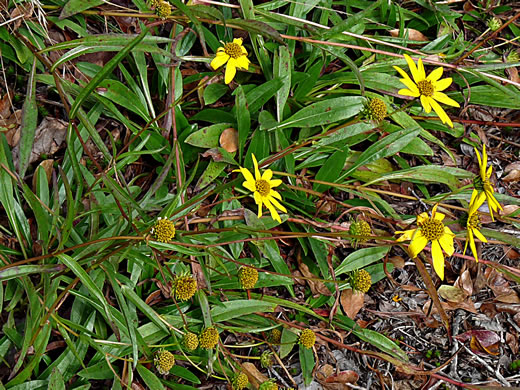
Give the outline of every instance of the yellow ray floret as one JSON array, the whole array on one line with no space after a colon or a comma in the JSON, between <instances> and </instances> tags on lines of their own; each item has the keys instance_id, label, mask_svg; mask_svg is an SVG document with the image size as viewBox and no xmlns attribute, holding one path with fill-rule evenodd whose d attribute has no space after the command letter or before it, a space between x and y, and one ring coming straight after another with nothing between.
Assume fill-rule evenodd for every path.
<instances>
[{"instance_id":1,"label":"yellow ray floret","mask_svg":"<svg viewBox=\"0 0 520 390\"><path fill-rule=\"evenodd\" d=\"M411 257L414 258L424 249L427 243L431 241L431 251L434 269L438 276L443 280L444 278L444 260L443 249L450 257L454 252L454 247L453 240L455 236L450 229L443 224L444 214L437 212L437 204L433 207L431 217L425 212L417 216L417 228L404 231L397 231L396 234L403 234L396 240L399 242L409 240L411 241L408 250Z\"/></svg>"},{"instance_id":2,"label":"yellow ray floret","mask_svg":"<svg viewBox=\"0 0 520 390\"><path fill-rule=\"evenodd\" d=\"M403 78L399 80L408 88L398 90L400 95L415 97L419 97L422 105L426 113L430 113L432 108L444 124L446 123L453 128L453 123L444 110L438 103L439 102L455 107L461 107L456 101L448 97L443 91L450 86L452 82L452 78L446 78L441 80L443 68L439 67L434 70L426 77L424 66L421 59L418 60L417 66L409 55L404 54L407 63L412 74L413 81L404 70L397 66L393 66L400 74Z\"/></svg>"},{"instance_id":3,"label":"yellow ray floret","mask_svg":"<svg viewBox=\"0 0 520 390\"><path fill-rule=\"evenodd\" d=\"M211 67L215 70L226 64L225 77L225 83L228 84L232 81L236 73L237 68L248 70L250 62L246 55L248 55L247 50L243 47L241 38L235 38L232 42L224 44L224 46L218 48L215 58L211 62Z\"/></svg>"},{"instance_id":4,"label":"yellow ray floret","mask_svg":"<svg viewBox=\"0 0 520 390\"><path fill-rule=\"evenodd\" d=\"M469 244L475 259L478 263L478 255L474 238L476 236L479 240L483 242L487 242L487 240L480 231L481 223L478 211L479 207L483 204L485 198L477 195L477 191L474 191L470 202L467 219L466 226L467 230L466 241L464 250L463 254L465 254L468 244Z\"/></svg>"},{"instance_id":5,"label":"yellow ray floret","mask_svg":"<svg viewBox=\"0 0 520 390\"><path fill-rule=\"evenodd\" d=\"M485 145L483 145L482 154L482 159L476 147L475 150L479 165L479 175L473 181L475 189L473 190L472 199L473 199L478 195L474 202L479 203L482 199L481 205L483 202L484 197L488 203L490 216L494 221L493 212L498 212L498 209L503 210L503 208L494 196L494 189L489 179L490 179L492 172L492 166L487 167L487 162L488 158Z\"/></svg>"},{"instance_id":6,"label":"yellow ray floret","mask_svg":"<svg viewBox=\"0 0 520 390\"><path fill-rule=\"evenodd\" d=\"M262 209L264 204L271 213L273 219L281 223L281 219L276 209L287 212L286 208L277 200L282 200L281 195L272 188L279 186L283 181L279 179L272 180L273 173L272 170L268 169L261 175L258 167L258 163L253 153L252 158L255 171L255 176L247 169L242 167L238 170L234 170L241 172L245 179L242 186L253 192L255 201L259 208L258 213L259 219L262 215Z\"/></svg>"}]
</instances>

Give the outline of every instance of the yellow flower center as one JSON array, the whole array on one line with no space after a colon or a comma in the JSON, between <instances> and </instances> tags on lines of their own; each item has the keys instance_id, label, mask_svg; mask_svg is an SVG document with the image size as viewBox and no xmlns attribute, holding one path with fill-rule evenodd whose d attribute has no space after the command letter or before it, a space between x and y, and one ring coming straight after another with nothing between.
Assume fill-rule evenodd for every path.
<instances>
[{"instance_id":1,"label":"yellow flower center","mask_svg":"<svg viewBox=\"0 0 520 390\"><path fill-rule=\"evenodd\" d=\"M420 94L428 97L433 95L434 91L434 87L430 81L428 80L422 80L421 82L420 80L417 84Z\"/></svg>"},{"instance_id":2,"label":"yellow flower center","mask_svg":"<svg viewBox=\"0 0 520 390\"><path fill-rule=\"evenodd\" d=\"M266 197L269 195L271 187L267 180L260 179L255 181L255 186L256 190L262 197Z\"/></svg>"},{"instance_id":3,"label":"yellow flower center","mask_svg":"<svg viewBox=\"0 0 520 390\"><path fill-rule=\"evenodd\" d=\"M243 54L241 46L236 43L233 42L225 44L224 49L225 53L231 57L232 58L236 59L242 56Z\"/></svg>"},{"instance_id":4,"label":"yellow flower center","mask_svg":"<svg viewBox=\"0 0 520 390\"><path fill-rule=\"evenodd\" d=\"M481 226L481 221L478 213L475 213L468 217L467 226L471 228L480 230Z\"/></svg>"},{"instance_id":5,"label":"yellow flower center","mask_svg":"<svg viewBox=\"0 0 520 390\"><path fill-rule=\"evenodd\" d=\"M373 98L369 101L368 106L368 114L370 118L378 121L379 122L383 120L386 116L387 115L387 111L386 104L381 99L377 98Z\"/></svg>"},{"instance_id":6,"label":"yellow flower center","mask_svg":"<svg viewBox=\"0 0 520 390\"><path fill-rule=\"evenodd\" d=\"M422 234L426 237L428 241L432 241L437 240L443 236L444 232L444 226L442 222L433 218L429 218L423 222L418 224L421 229Z\"/></svg>"}]
</instances>

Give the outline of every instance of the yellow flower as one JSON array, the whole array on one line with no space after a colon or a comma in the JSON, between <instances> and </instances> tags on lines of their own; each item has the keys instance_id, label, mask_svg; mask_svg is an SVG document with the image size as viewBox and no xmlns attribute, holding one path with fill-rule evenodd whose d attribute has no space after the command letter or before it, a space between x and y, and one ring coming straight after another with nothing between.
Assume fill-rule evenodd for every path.
<instances>
[{"instance_id":1,"label":"yellow flower","mask_svg":"<svg viewBox=\"0 0 520 390\"><path fill-rule=\"evenodd\" d=\"M219 334L215 327L211 327L204 329L199 335L199 346L204 349L211 349L215 347L218 343L219 339Z\"/></svg>"},{"instance_id":2,"label":"yellow flower","mask_svg":"<svg viewBox=\"0 0 520 390\"><path fill-rule=\"evenodd\" d=\"M492 166L487 167L487 154L485 145L483 145L482 154L482 159L476 147L475 151L479 164L480 171L478 176L473 180L474 189L472 195L472 200L478 192L477 204L481 199L486 198L488 203L490 216L494 222L493 211L497 213L497 209L504 210L493 194L495 190L489 180L492 173Z\"/></svg>"},{"instance_id":3,"label":"yellow flower","mask_svg":"<svg viewBox=\"0 0 520 390\"><path fill-rule=\"evenodd\" d=\"M299 337L299 342L303 347L308 349L313 347L316 341L316 336L314 332L310 329L303 329L300 334Z\"/></svg>"},{"instance_id":4,"label":"yellow flower","mask_svg":"<svg viewBox=\"0 0 520 390\"><path fill-rule=\"evenodd\" d=\"M450 229L443 224L444 214L436 212L438 204L433 207L431 217L425 212L420 214L417 218L417 222L418 228L404 231L397 231L396 234L403 234L396 240L399 242L407 240L412 240L408 249L411 257L414 258L423 250L429 241L432 241L431 250L434 269L442 281L444 278L444 257L442 249L450 256L454 253L454 247L453 240L455 236Z\"/></svg>"},{"instance_id":5,"label":"yellow flower","mask_svg":"<svg viewBox=\"0 0 520 390\"><path fill-rule=\"evenodd\" d=\"M171 293L174 293L176 298L179 300L184 301L188 300L196 293L197 289L197 281L190 275L184 275L182 276L177 276L174 281Z\"/></svg>"},{"instance_id":6,"label":"yellow flower","mask_svg":"<svg viewBox=\"0 0 520 390\"><path fill-rule=\"evenodd\" d=\"M190 351L192 351L196 350L199 344L198 336L194 333L190 332L186 332L184 335L182 342L185 347Z\"/></svg>"},{"instance_id":7,"label":"yellow flower","mask_svg":"<svg viewBox=\"0 0 520 390\"><path fill-rule=\"evenodd\" d=\"M404 70L394 65L394 67L400 74L403 78L399 80L408 88L399 90L398 94L406 96L419 97L422 105L426 113L431 113L432 107L443 123L447 123L451 127L453 127L453 123L441 106L436 101L455 107L461 107L458 103L442 92L452 84L452 78L447 78L440 80L443 72L443 68L439 67L434 70L426 77L424 67L421 59L418 60L417 67L409 55L405 54L404 55L413 77L413 81Z\"/></svg>"},{"instance_id":8,"label":"yellow flower","mask_svg":"<svg viewBox=\"0 0 520 390\"><path fill-rule=\"evenodd\" d=\"M478 197L475 190L472 195L468 212L467 220L466 225L467 231L466 242L463 254L465 255L468 244L468 242L473 253L475 259L478 263L478 255L475 244L474 237L475 235L481 242L487 242L487 240L480 231L481 226L481 222L479 217L478 208L483 204L484 200L483 196Z\"/></svg>"},{"instance_id":9,"label":"yellow flower","mask_svg":"<svg viewBox=\"0 0 520 390\"><path fill-rule=\"evenodd\" d=\"M258 280L258 272L255 268L247 267L241 267L238 272L238 278L241 285L243 289L253 289L256 284Z\"/></svg>"},{"instance_id":10,"label":"yellow flower","mask_svg":"<svg viewBox=\"0 0 520 390\"><path fill-rule=\"evenodd\" d=\"M240 171L246 180L242 185L249 190L254 192L254 198L256 203L259 207L258 214L259 219L262 215L262 209L264 204L270 211L273 219L281 223L281 219L275 207L284 212L287 212L286 208L279 203L277 199L282 200L281 195L272 188L279 186L283 182L279 179L271 180L273 175L272 170L268 169L261 176L257 161L253 153L252 157L255 170L255 178L248 169L242 167L234 172Z\"/></svg>"},{"instance_id":11,"label":"yellow flower","mask_svg":"<svg viewBox=\"0 0 520 390\"><path fill-rule=\"evenodd\" d=\"M352 289L365 293L371 288L372 282L371 276L369 272L363 269L359 269L361 270L354 271L350 281Z\"/></svg>"},{"instance_id":12,"label":"yellow flower","mask_svg":"<svg viewBox=\"0 0 520 390\"><path fill-rule=\"evenodd\" d=\"M170 220L166 218L159 217L156 222L154 226L152 227L151 232L155 239L166 244L174 238L176 232L174 223Z\"/></svg>"},{"instance_id":13,"label":"yellow flower","mask_svg":"<svg viewBox=\"0 0 520 390\"><path fill-rule=\"evenodd\" d=\"M247 51L242 45L242 38L235 38L232 42L224 44L224 46L218 48L216 56L211 62L211 67L216 70L227 63L225 74L225 83L228 84L232 81L236 73L237 67L243 69L248 70L250 62L247 57Z\"/></svg>"}]
</instances>

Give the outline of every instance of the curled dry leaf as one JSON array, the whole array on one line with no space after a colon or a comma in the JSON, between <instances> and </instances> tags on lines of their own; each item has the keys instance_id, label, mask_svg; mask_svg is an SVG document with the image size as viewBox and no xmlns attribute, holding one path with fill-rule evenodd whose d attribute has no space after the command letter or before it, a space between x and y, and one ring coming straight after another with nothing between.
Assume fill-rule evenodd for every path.
<instances>
[{"instance_id":1,"label":"curled dry leaf","mask_svg":"<svg viewBox=\"0 0 520 390\"><path fill-rule=\"evenodd\" d=\"M232 128L226 128L221 134L219 139L220 145L223 149L230 153L237 151L238 147L238 133L236 129Z\"/></svg>"},{"instance_id":2,"label":"curled dry leaf","mask_svg":"<svg viewBox=\"0 0 520 390\"><path fill-rule=\"evenodd\" d=\"M499 348L500 338L495 332L487 330L471 330L454 337L459 341L464 342L470 341L470 347L473 352L477 354L486 354L497 355L499 352Z\"/></svg>"},{"instance_id":3,"label":"curled dry leaf","mask_svg":"<svg viewBox=\"0 0 520 390\"><path fill-rule=\"evenodd\" d=\"M508 303L520 303L520 299L517 293L511 288L509 283L504 277L501 273L491 268L487 268L485 272L486 283L488 287L492 290L495 295L495 300L499 302Z\"/></svg>"},{"instance_id":4,"label":"curled dry leaf","mask_svg":"<svg viewBox=\"0 0 520 390\"><path fill-rule=\"evenodd\" d=\"M414 29L409 28L405 28L404 31L403 35L408 37L408 39L415 41L421 41L425 42L429 39L423 34L419 31ZM389 31L391 36L394 37L398 37L399 35L399 29L393 29Z\"/></svg>"},{"instance_id":5,"label":"curled dry leaf","mask_svg":"<svg viewBox=\"0 0 520 390\"><path fill-rule=\"evenodd\" d=\"M454 286L446 285L441 285L438 289L438 294L444 299L450 302L456 303L460 303L464 301L464 300L467 296L465 292L460 288Z\"/></svg>"},{"instance_id":6,"label":"curled dry leaf","mask_svg":"<svg viewBox=\"0 0 520 390\"><path fill-rule=\"evenodd\" d=\"M518 182L520 179L520 162L517 161L512 163L507 166L506 165L504 172L508 174L500 180L507 182Z\"/></svg>"},{"instance_id":7,"label":"curled dry leaf","mask_svg":"<svg viewBox=\"0 0 520 390\"><path fill-rule=\"evenodd\" d=\"M307 279L306 281L309 286L311 290L313 295L320 295L331 296L332 294L328 288L327 288L323 282ZM311 272L306 264L300 262L299 268L302 275L309 278L316 278L316 276Z\"/></svg>"},{"instance_id":8,"label":"curled dry leaf","mask_svg":"<svg viewBox=\"0 0 520 390\"><path fill-rule=\"evenodd\" d=\"M351 290L353 289L347 289L342 291L340 298L340 302L343 309L345 313L349 318L354 319L355 317L364 305L364 293Z\"/></svg>"},{"instance_id":9,"label":"curled dry leaf","mask_svg":"<svg viewBox=\"0 0 520 390\"><path fill-rule=\"evenodd\" d=\"M13 31L17 30L21 25L23 20L31 17L34 10L34 6L33 2L26 2L22 4L17 4L15 8L11 11L10 18L15 22L11 26Z\"/></svg>"},{"instance_id":10,"label":"curled dry leaf","mask_svg":"<svg viewBox=\"0 0 520 390\"><path fill-rule=\"evenodd\" d=\"M261 384L269 379L259 371L254 364L247 362L243 363L242 362L242 367L248 378L250 382L254 387L254 388L258 388L260 384Z\"/></svg>"},{"instance_id":11,"label":"curled dry leaf","mask_svg":"<svg viewBox=\"0 0 520 390\"><path fill-rule=\"evenodd\" d=\"M342 371L334 374L334 369L331 365L327 364L319 368L319 369L316 373L316 379L322 386L326 390L342 390L350 387L346 386L347 383L354 384L358 381L359 375L355 372L351 370Z\"/></svg>"}]
</instances>

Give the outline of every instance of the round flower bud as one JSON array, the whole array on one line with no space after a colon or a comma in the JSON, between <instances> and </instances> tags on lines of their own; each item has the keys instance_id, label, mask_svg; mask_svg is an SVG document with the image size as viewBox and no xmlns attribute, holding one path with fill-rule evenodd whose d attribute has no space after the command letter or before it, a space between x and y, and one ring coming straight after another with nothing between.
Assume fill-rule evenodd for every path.
<instances>
[{"instance_id":1,"label":"round flower bud","mask_svg":"<svg viewBox=\"0 0 520 390\"><path fill-rule=\"evenodd\" d=\"M371 98L365 106L364 114L367 119L373 120L377 122L381 122L387 115L387 107L384 101L378 98Z\"/></svg>"},{"instance_id":2,"label":"round flower bud","mask_svg":"<svg viewBox=\"0 0 520 390\"><path fill-rule=\"evenodd\" d=\"M303 347L308 349L313 347L315 343L316 339L316 335L315 334L312 330L308 329L305 329L301 331L298 342L303 346Z\"/></svg>"},{"instance_id":3,"label":"round flower bud","mask_svg":"<svg viewBox=\"0 0 520 390\"><path fill-rule=\"evenodd\" d=\"M494 16L487 21L487 25L488 27L491 31L495 31L499 29L502 25L502 21Z\"/></svg>"},{"instance_id":4,"label":"round flower bud","mask_svg":"<svg viewBox=\"0 0 520 390\"><path fill-rule=\"evenodd\" d=\"M197 289L197 282L193 277L189 275L181 276L176 277L173 284L172 291L175 295L176 299L183 301L185 301L189 299L196 293Z\"/></svg>"},{"instance_id":5,"label":"round flower bud","mask_svg":"<svg viewBox=\"0 0 520 390\"><path fill-rule=\"evenodd\" d=\"M520 56L518 52L514 50L510 52L506 58L506 62L511 63L513 63L520 62Z\"/></svg>"},{"instance_id":6,"label":"round flower bud","mask_svg":"<svg viewBox=\"0 0 520 390\"><path fill-rule=\"evenodd\" d=\"M264 382L260 385L260 386L258 390L278 390L278 385L271 380L269 380Z\"/></svg>"},{"instance_id":7,"label":"round flower bud","mask_svg":"<svg viewBox=\"0 0 520 390\"><path fill-rule=\"evenodd\" d=\"M248 376L245 373L241 372L237 373L233 379L232 384L233 390L242 390L248 386L249 382Z\"/></svg>"},{"instance_id":8,"label":"round flower bud","mask_svg":"<svg viewBox=\"0 0 520 390\"><path fill-rule=\"evenodd\" d=\"M264 368L268 368L272 366L273 362L273 353L268 351L265 351L261 354L260 359L260 363L263 369Z\"/></svg>"},{"instance_id":9,"label":"round flower bud","mask_svg":"<svg viewBox=\"0 0 520 390\"><path fill-rule=\"evenodd\" d=\"M175 234L175 227L173 222L168 219L159 217L156 222L151 231L153 236L156 240L161 242L166 243L170 241L174 238Z\"/></svg>"},{"instance_id":10,"label":"round flower bud","mask_svg":"<svg viewBox=\"0 0 520 390\"><path fill-rule=\"evenodd\" d=\"M165 18L171 15L171 6L169 2L165 1L159 1L156 7L155 8L155 14L161 18Z\"/></svg>"},{"instance_id":11,"label":"round flower bud","mask_svg":"<svg viewBox=\"0 0 520 390\"><path fill-rule=\"evenodd\" d=\"M241 285L243 289L253 289L256 284L258 280L258 272L256 269L248 267L241 267L238 272L238 278Z\"/></svg>"},{"instance_id":12,"label":"round flower bud","mask_svg":"<svg viewBox=\"0 0 520 390\"><path fill-rule=\"evenodd\" d=\"M268 341L272 344L280 344L281 340L282 332L278 329L272 329L272 330L268 337Z\"/></svg>"},{"instance_id":13,"label":"round flower bud","mask_svg":"<svg viewBox=\"0 0 520 390\"><path fill-rule=\"evenodd\" d=\"M354 272L351 279L351 287L355 290L365 293L370 289L372 282L370 273L363 269Z\"/></svg>"},{"instance_id":14,"label":"round flower bud","mask_svg":"<svg viewBox=\"0 0 520 390\"><path fill-rule=\"evenodd\" d=\"M197 335L194 333L190 332L186 332L183 338L182 342L184 346L187 350L192 351L196 350L199 344L199 340Z\"/></svg>"},{"instance_id":15,"label":"round flower bud","mask_svg":"<svg viewBox=\"0 0 520 390\"><path fill-rule=\"evenodd\" d=\"M354 247L357 247L358 244L366 242L370 237L372 233L370 225L364 220L359 220L351 223L349 230L349 234L353 235L358 237L351 238L351 242Z\"/></svg>"},{"instance_id":16,"label":"round flower bud","mask_svg":"<svg viewBox=\"0 0 520 390\"><path fill-rule=\"evenodd\" d=\"M161 375L167 375L175 363L175 359L174 355L170 352L165 350L160 350L155 354L154 361L156 367L158 371Z\"/></svg>"},{"instance_id":17,"label":"round flower bud","mask_svg":"<svg viewBox=\"0 0 520 390\"><path fill-rule=\"evenodd\" d=\"M202 348L207 349L211 349L215 347L218 343L219 339L219 334L215 327L209 327L202 331L199 336L199 346Z\"/></svg>"}]
</instances>

